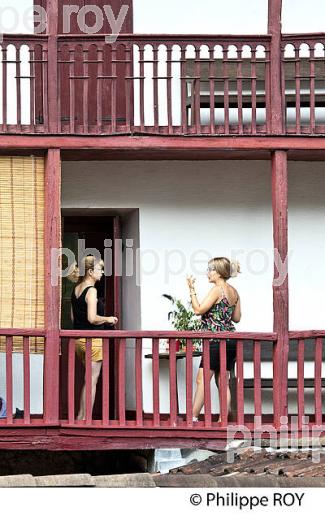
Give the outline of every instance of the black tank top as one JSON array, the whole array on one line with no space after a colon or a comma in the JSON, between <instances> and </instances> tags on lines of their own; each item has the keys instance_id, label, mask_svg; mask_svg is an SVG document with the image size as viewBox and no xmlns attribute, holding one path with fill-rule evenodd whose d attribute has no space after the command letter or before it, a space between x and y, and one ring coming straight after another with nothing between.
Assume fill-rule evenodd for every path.
<instances>
[{"instance_id":1,"label":"black tank top","mask_svg":"<svg viewBox=\"0 0 325 520\"><path fill-rule=\"evenodd\" d=\"M77 330L101 330L106 329L105 324L99 325L95 325L90 323L87 318L87 303L85 299L87 293L89 288L94 286L87 286L82 292L78 298L76 297L74 288L71 295L71 301L73 313L74 320L73 324L73 328ZM105 316L105 309L103 301L100 299L98 299L97 306L97 315L101 316Z\"/></svg>"}]
</instances>

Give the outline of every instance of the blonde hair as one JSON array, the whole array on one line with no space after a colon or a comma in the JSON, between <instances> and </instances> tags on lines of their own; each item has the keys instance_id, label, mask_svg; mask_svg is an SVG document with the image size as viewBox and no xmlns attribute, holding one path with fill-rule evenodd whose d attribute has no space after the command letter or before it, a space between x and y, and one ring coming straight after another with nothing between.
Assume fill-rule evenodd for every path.
<instances>
[{"instance_id":1,"label":"blonde hair","mask_svg":"<svg viewBox=\"0 0 325 520\"><path fill-rule=\"evenodd\" d=\"M235 277L241 272L240 269L240 264L236 261L230 261L228 258L224 257L217 257L210 260L208 264L213 264L216 269L217 273L224 279L227 280L230 278Z\"/></svg>"},{"instance_id":2,"label":"blonde hair","mask_svg":"<svg viewBox=\"0 0 325 520\"><path fill-rule=\"evenodd\" d=\"M82 282L90 269L94 270L95 266L98 265L104 268L104 261L92 255L88 255L83 258L80 262L82 269L83 275L80 274L80 268L78 267L76 261L73 265L67 277L71 282L78 284Z\"/></svg>"}]
</instances>

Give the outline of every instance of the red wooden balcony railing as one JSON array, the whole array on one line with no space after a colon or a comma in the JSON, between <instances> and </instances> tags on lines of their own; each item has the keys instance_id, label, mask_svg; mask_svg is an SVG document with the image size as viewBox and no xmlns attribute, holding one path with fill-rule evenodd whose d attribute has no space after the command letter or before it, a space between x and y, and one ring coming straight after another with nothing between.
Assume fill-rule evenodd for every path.
<instances>
[{"instance_id":1,"label":"red wooden balcony railing","mask_svg":"<svg viewBox=\"0 0 325 520\"><path fill-rule=\"evenodd\" d=\"M270 80L271 40L271 36L121 35L115 43L106 43L102 35L85 36L63 35L57 37L57 45L48 46L48 37L41 35L5 35L1 46L0 133L47 133L97 135L135 134L172 135L258 135L271 133L271 112L276 110ZM300 34L296 35L281 35L281 59L282 81L278 86L282 99L284 134L325 134L325 34Z\"/></svg>"},{"instance_id":2,"label":"red wooden balcony railing","mask_svg":"<svg viewBox=\"0 0 325 520\"><path fill-rule=\"evenodd\" d=\"M39 426L44 424L42 414L32 415L31 410L32 393L31 386L38 397L43 395L43 384L36 388L33 384L31 366L31 355L30 342L37 338L45 340L45 331L41 330L27 329L0 329L0 337L5 338L6 345L2 360L5 366L3 371L5 378L1 385L2 390L0 396L6 400L6 418L0 419L0 427L15 426ZM15 417L14 410L16 407L13 403L17 403L17 399L21 401L23 409L23 417ZM23 349L19 348L19 352L14 351L13 344L19 340ZM18 358L22 358L21 363L17 362ZM22 399L18 398L21 397L14 394L22 394Z\"/></svg>"}]
</instances>

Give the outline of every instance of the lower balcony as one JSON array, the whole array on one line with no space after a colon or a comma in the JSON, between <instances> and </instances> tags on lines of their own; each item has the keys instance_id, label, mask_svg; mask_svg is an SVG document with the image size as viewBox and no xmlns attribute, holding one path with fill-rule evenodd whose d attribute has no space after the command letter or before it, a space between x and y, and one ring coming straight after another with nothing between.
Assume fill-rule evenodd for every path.
<instances>
[{"instance_id":1,"label":"lower balcony","mask_svg":"<svg viewBox=\"0 0 325 520\"><path fill-rule=\"evenodd\" d=\"M277 334L271 333L196 333L161 331L99 331L96 336L102 338L103 359L101 374L97 384L96 400L92 411L92 388L91 331L60 330L60 374L55 374L56 358L52 371L50 365L54 355L44 347L44 353L35 357L30 346L45 337L44 331L23 329L17 330L1 329L0 335L6 345L1 358L1 396L6 402L6 412L0 420L0 444L3 448L50 449L94 449L174 447L197 447L222 448L233 439L244 439L250 442L260 438L277 439L280 433L295 436L320 436L325 425L322 398L325 381L322 377L323 346L325 331L289 332L289 345L280 351ZM203 360L204 406L197 422L193 422L193 403L198 365L202 355ZM209 342L211 338L220 340L220 380L217 388L214 372L210 372ZM236 339L236 358L235 369L228 378L226 363L227 338ZM86 353L84 366L76 356L75 341L81 337L86 338ZM85 380L85 416L77 420L81 388ZM52 402L59 402L56 418L48 412ZM231 410L228 414L227 403L228 381L231 395ZM14 353L17 342L22 343L22 353ZM178 340L182 340L183 350L177 351ZM52 399L42 399L43 390Z\"/></svg>"}]
</instances>

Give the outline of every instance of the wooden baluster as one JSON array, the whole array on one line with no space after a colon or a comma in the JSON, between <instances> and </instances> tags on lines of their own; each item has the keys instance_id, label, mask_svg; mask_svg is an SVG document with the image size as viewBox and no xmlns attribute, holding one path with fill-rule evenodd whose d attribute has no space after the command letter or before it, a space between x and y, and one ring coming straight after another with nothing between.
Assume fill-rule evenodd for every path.
<instances>
[{"instance_id":1,"label":"wooden baluster","mask_svg":"<svg viewBox=\"0 0 325 520\"><path fill-rule=\"evenodd\" d=\"M210 100L210 135L214 135L216 131L215 126L215 81L216 73L215 69L216 67L216 63L214 59L214 46L211 47L213 48L209 48L209 78Z\"/></svg>"},{"instance_id":2,"label":"wooden baluster","mask_svg":"<svg viewBox=\"0 0 325 520\"><path fill-rule=\"evenodd\" d=\"M219 352L220 356L220 372L219 376L220 378L219 393L220 413L221 423L221 427L227 427L228 423L227 397L227 387L229 383L228 378L227 371L226 350L227 346L226 344L226 340L220 340L220 348Z\"/></svg>"},{"instance_id":3,"label":"wooden baluster","mask_svg":"<svg viewBox=\"0 0 325 520\"><path fill-rule=\"evenodd\" d=\"M315 63L314 48L311 48L310 51L310 133L314 134L315 132Z\"/></svg>"},{"instance_id":4,"label":"wooden baluster","mask_svg":"<svg viewBox=\"0 0 325 520\"><path fill-rule=\"evenodd\" d=\"M109 385L110 381L109 374L110 357L109 352L109 338L103 338L103 350L102 373L102 425L105 427L109 426L109 400L110 390Z\"/></svg>"},{"instance_id":5,"label":"wooden baluster","mask_svg":"<svg viewBox=\"0 0 325 520\"><path fill-rule=\"evenodd\" d=\"M160 406L159 383L159 340L155 338L152 342L153 367L152 375L153 377L153 427L160 427Z\"/></svg>"},{"instance_id":6,"label":"wooden baluster","mask_svg":"<svg viewBox=\"0 0 325 520\"><path fill-rule=\"evenodd\" d=\"M242 51L241 49L237 49L237 76L236 81L237 85L238 105L238 130L239 134L243 134L243 106L242 83L243 79L242 64Z\"/></svg>"},{"instance_id":7,"label":"wooden baluster","mask_svg":"<svg viewBox=\"0 0 325 520\"><path fill-rule=\"evenodd\" d=\"M187 340L186 357L186 419L187 427L193 428L193 367L193 340Z\"/></svg>"},{"instance_id":8,"label":"wooden baluster","mask_svg":"<svg viewBox=\"0 0 325 520\"><path fill-rule=\"evenodd\" d=\"M44 131L47 132L49 131L49 125L48 102L48 49L43 46L42 49L42 74L43 96L43 117ZM58 123L58 131L61 132L61 99L60 94L61 96L60 85L58 81Z\"/></svg>"},{"instance_id":9,"label":"wooden baluster","mask_svg":"<svg viewBox=\"0 0 325 520\"><path fill-rule=\"evenodd\" d=\"M194 92L194 104L195 126L195 130L196 134L201 134L201 102L200 98L201 76L201 66L200 51L200 47L195 49L195 69Z\"/></svg>"},{"instance_id":10,"label":"wooden baluster","mask_svg":"<svg viewBox=\"0 0 325 520\"><path fill-rule=\"evenodd\" d=\"M298 378L297 384L298 418L298 429L302 428L302 418L305 412L304 407L304 353L305 343L303 339L298 340L298 348L297 371L297 380Z\"/></svg>"},{"instance_id":11,"label":"wooden baluster","mask_svg":"<svg viewBox=\"0 0 325 520\"><path fill-rule=\"evenodd\" d=\"M89 99L89 49L87 48L83 50L83 64L82 62L83 68L82 74L83 80L83 130L84 134L89 134L89 119L88 115Z\"/></svg>"},{"instance_id":12,"label":"wooden baluster","mask_svg":"<svg viewBox=\"0 0 325 520\"><path fill-rule=\"evenodd\" d=\"M30 45L29 46L29 72L30 94L30 131L33 132L35 131L35 48Z\"/></svg>"},{"instance_id":13,"label":"wooden baluster","mask_svg":"<svg viewBox=\"0 0 325 520\"><path fill-rule=\"evenodd\" d=\"M186 47L182 46L181 51L181 119L182 133L185 134L188 132L188 122L187 93L186 64ZM192 96L192 91L191 94Z\"/></svg>"},{"instance_id":14,"label":"wooden baluster","mask_svg":"<svg viewBox=\"0 0 325 520\"><path fill-rule=\"evenodd\" d=\"M139 427L143 426L143 401L142 378L142 338L136 338L135 365L135 372L136 394L136 425Z\"/></svg>"},{"instance_id":15,"label":"wooden baluster","mask_svg":"<svg viewBox=\"0 0 325 520\"><path fill-rule=\"evenodd\" d=\"M16 85L17 107L17 131L21 133L21 78L21 67L20 52L20 48L17 43L16 52L15 62L16 66Z\"/></svg>"},{"instance_id":16,"label":"wooden baluster","mask_svg":"<svg viewBox=\"0 0 325 520\"><path fill-rule=\"evenodd\" d=\"M173 124L172 103L172 78L173 80L172 71L172 47L169 45L167 45L167 101L167 114L168 130L168 134L172 134L173 132Z\"/></svg>"},{"instance_id":17,"label":"wooden baluster","mask_svg":"<svg viewBox=\"0 0 325 520\"><path fill-rule=\"evenodd\" d=\"M224 132L225 134L229 134L229 72L228 55L228 51L227 47L223 49L223 68L224 90Z\"/></svg>"},{"instance_id":18,"label":"wooden baluster","mask_svg":"<svg viewBox=\"0 0 325 520\"><path fill-rule=\"evenodd\" d=\"M315 421L316 425L322 425L322 353L323 341L321 337L316 338L315 349L315 373L314 371L315 383L314 391L315 399Z\"/></svg>"},{"instance_id":19,"label":"wooden baluster","mask_svg":"<svg viewBox=\"0 0 325 520\"><path fill-rule=\"evenodd\" d=\"M131 132L131 123L133 127L133 110L132 87L132 77L131 72L132 56L131 45L130 43L125 46L125 57L126 61L125 76L126 74L125 81L125 87L126 109L126 132L129 133Z\"/></svg>"},{"instance_id":20,"label":"wooden baluster","mask_svg":"<svg viewBox=\"0 0 325 520\"><path fill-rule=\"evenodd\" d=\"M13 406L13 369L12 365L13 343L13 338L13 336L6 337L6 395L7 417L7 424L9 425L13 424L13 412L12 414Z\"/></svg>"},{"instance_id":21,"label":"wooden baluster","mask_svg":"<svg viewBox=\"0 0 325 520\"><path fill-rule=\"evenodd\" d=\"M139 91L140 97L140 131L143 132L145 131L145 109L144 90L145 80L144 59L144 47L140 43L139 48L139 54L140 74L140 78L139 82L140 82L139 88L140 92Z\"/></svg>"},{"instance_id":22,"label":"wooden baluster","mask_svg":"<svg viewBox=\"0 0 325 520\"><path fill-rule=\"evenodd\" d=\"M117 115L117 49L115 44L112 44L111 55L112 56L111 63L112 70L111 87L111 133L114 134L116 133Z\"/></svg>"},{"instance_id":23,"label":"wooden baluster","mask_svg":"<svg viewBox=\"0 0 325 520\"><path fill-rule=\"evenodd\" d=\"M7 59L7 46L4 45L6 44L2 44L2 112L3 118L2 129L5 134L7 131L8 116L7 109L7 74L8 70Z\"/></svg>"},{"instance_id":24,"label":"wooden baluster","mask_svg":"<svg viewBox=\"0 0 325 520\"><path fill-rule=\"evenodd\" d=\"M92 338L86 338L85 366L86 393L86 425L92 425Z\"/></svg>"},{"instance_id":25,"label":"wooden baluster","mask_svg":"<svg viewBox=\"0 0 325 520\"><path fill-rule=\"evenodd\" d=\"M210 428L212 424L211 417L211 400L210 377L210 341L204 338L203 343L203 370L204 392L204 401L205 427Z\"/></svg>"},{"instance_id":26,"label":"wooden baluster","mask_svg":"<svg viewBox=\"0 0 325 520\"><path fill-rule=\"evenodd\" d=\"M126 357L126 338L120 338L118 346L118 400L119 422L119 426L125 426L126 422L126 416L125 411L126 413L125 398L125 379Z\"/></svg>"},{"instance_id":27,"label":"wooden baluster","mask_svg":"<svg viewBox=\"0 0 325 520\"><path fill-rule=\"evenodd\" d=\"M301 133L301 113L300 115L301 107L301 94L300 96L301 88L301 80L300 65L299 48L295 48L295 91L296 113L296 133Z\"/></svg>"},{"instance_id":28,"label":"wooden baluster","mask_svg":"<svg viewBox=\"0 0 325 520\"><path fill-rule=\"evenodd\" d=\"M255 417L260 417L262 422L262 410L261 387L261 345L260 341L254 341L254 351L253 355L254 359L254 401Z\"/></svg>"},{"instance_id":29,"label":"wooden baluster","mask_svg":"<svg viewBox=\"0 0 325 520\"><path fill-rule=\"evenodd\" d=\"M70 56L69 58L70 66L70 133L73 134L75 133L75 108L76 110L75 103L75 78L74 80L76 68L75 52L75 48L70 48L69 52Z\"/></svg>"},{"instance_id":30,"label":"wooden baluster","mask_svg":"<svg viewBox=\"0 0 325 520\"><path fill-rule=\"evenodd\" d=\"M170 426L173 427L177 426L177 414L179 410L178 407L178 398L177 377L176 354L176 339L170 339L169 346L169 379L170 401Z\"/></svg>"},{"instance_id":31,"label":"wooden baluster","mask_svg":"<svg viewBox=\"0 0 325 520\"><path fill-rule=\"evenodd\" d=\"M29 337L23 336L23 369L24 391L24 424L30 424L30 365L30 356Z\"/></svg>"},{"instance_id":32,"label":"wooden baluster","mask_svg":"<svg viewBox=\"0 0 325 520\"><path fill-rule=\"evenodd\" d=\"M256 124L257 106L257 98L256 93L257 85L257 81L256 58L256 49L252 49L251 52L251 92L252 106L251 133L255 135L257 132ZM266 91L265 93L265 97L267 95Z\"/></svg>"},{"instance_id":33,"label":"wooden baluster","mask_svg":"<svg viewBox=\"0 0 325 520\"><path fill-rule=\"evenodd\" d=\"M265 81L264 79L265 89L265 124L266 132L270 134L272 126L271 115L271 78L270 55L270 50L269 45L265 51L265 66L264 73ZM284 67L282 62L282 72L283 76L282 81L284 77ZM282 90L284 96L284 87ZM255 50L255 57L256 55L256 48ZM283 86L284 84L283 80L282 82Z\"/></svg>"},{"instance_id":34,"label":"wooden baluster","mask_svg":"<svg viewBox=\"0 0 325 520\"><path fill-rule=\"evenodd\" d=\"M68 345L68 424L73 425L75 421L75 338L69 338Z\"/></svg>"},{"instance_id":35,"label":"wooden baluster","mask_svg":"<svg viewBox=\"0 0 325 520\"><path fill-rule=\"evenodd\" d=\"M158 48L155 44L153 47L153 80L152 78L153 84L153 105L154 125L154 129L155 133L159 133L159 105L158 76Z\"/></svg>"},{"instance_id":36,"label":"wooden baluster","mask_svg":"<svg viewBox=\"0 0 325 520\"><path fill-rule=\"evenodd\" d=\"M243 359L243 341L238 341L236 347L236 381L237 403L237 421L238 425L244 425L245 421L244 412L244 375L243 366L244 368Z\"/></svg>"},{"instance_id":37,"label":"wooden baluster","mask_svg":"<svg viewBox=\"0 0 325 520\"><path fill-rule=\"evenodd\" d=\"M97 67L97 126L96 131L99 135L103 130L103 123L102 119L103 115L103 80L104 82L103 75L103 48L97 48L97 58L98 62Z\"/></svg>"}]
</instances>

